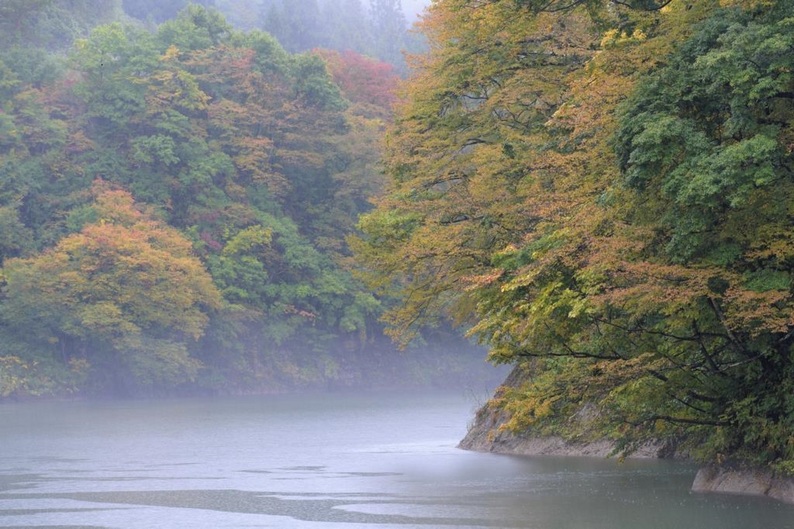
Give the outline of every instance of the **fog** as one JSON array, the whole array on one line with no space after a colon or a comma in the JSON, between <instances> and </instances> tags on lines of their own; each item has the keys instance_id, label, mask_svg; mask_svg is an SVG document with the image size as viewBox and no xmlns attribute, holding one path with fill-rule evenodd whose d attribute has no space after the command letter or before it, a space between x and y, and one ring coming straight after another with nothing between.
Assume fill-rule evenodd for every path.
<instances>
[{"instance_id":1,"label":"fog","mask_svg":"<svg viewBox=\"0 0 794 529\"><path fill-rule=\"evenodd\" d=\"M345 267L351 253L346 241L386 183L377 145L392 115L393 92L405 50L422 49L407 28L433 0L193 0L218 11L186 6L187 0L0 0L0 426L0 527L142 528L161 527L347 529L449 528L618 529L794 527L794 508L751 498L707 498L688 494L695 468L681 462L501 457L456 449L475 413L511 368L486 364L486 351L446 324L428 327L402 352L389 340L379 319L387 305Z\"/></svg>"},{"instance_id":2,"label":"fog","mask_svg":"<svg viewBox=\"0 0 794 529\"><path fill-rule=\"evenodd\" d=\"M404 13L405 12L407 20L411 22L415 21L424 10L424 9L430 5L431 0L402 0L402 5Z\"/></svg>"},{"instance_id":3,"label":"fog","mask_svg":"<svg viewBox=\"0 0 794 529\"><path fill-rule=\"evenodd\" d=\"M516 458L455 450L475 402L457 392L372 393L152 401L30 403L16 406L0 406L0 424L4 425L0 454L0 525L18 527L93 527L137 529L189 527L195 529L255 527L310 529L532 528L537 529L666 529L685 526L701 529L793 528L794 506L776 505L758 499L691 495L687 490L695 469L688 465L655 460L622 462L587 458Z\"/></svg>"},{"instance_id":4,"label":"fog","mask_svg":"<svg viewBox=\"0 0 794 529\"><path fill-rule=\"evenodd\" d=\"M0 316L0 398L112 396L122 397L267 393L297 390L482 386L500 381L505 373L485 363L486 350L461 342L461 332L448 329L423 332L421 345L401 353L383 332L381 301L343 265L350 253L345 241L384 184L377 144L390 115L397 75L406 71L402 52L416 44L406 25L429 0L397 0L55 0L0 2L0 171L5 195L0 196L0 263L4 282ZM115 199L114 213L123 210L156 226L159 239L139 237L145 226L107 223L103 211ZM52 255L65 255L73 242L85 248L78 259L64 259L56 271L46 266ZM95 275L91 259L106 251L108 265ZM183 78L190 91L164 81ZM128 267L128 253L142 265Z\"/></svg>"}]
</instances>

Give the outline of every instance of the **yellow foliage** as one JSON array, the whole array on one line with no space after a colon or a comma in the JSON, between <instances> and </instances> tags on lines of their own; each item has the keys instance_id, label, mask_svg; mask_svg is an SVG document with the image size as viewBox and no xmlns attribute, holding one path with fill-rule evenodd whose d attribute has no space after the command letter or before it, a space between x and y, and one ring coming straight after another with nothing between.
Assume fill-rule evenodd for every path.
<instances>
[{"instance_id":1,"label":"yellow foliage","mask_svg":"<svg viewBox=\"0 0 794 529\"><path fill-rule=\"evenodd\" d=\"M160 61L165 62L169 62L174 61L179 59L180 52L176 45L171 44L160 58Z\"/></svg>"}]
</instances>

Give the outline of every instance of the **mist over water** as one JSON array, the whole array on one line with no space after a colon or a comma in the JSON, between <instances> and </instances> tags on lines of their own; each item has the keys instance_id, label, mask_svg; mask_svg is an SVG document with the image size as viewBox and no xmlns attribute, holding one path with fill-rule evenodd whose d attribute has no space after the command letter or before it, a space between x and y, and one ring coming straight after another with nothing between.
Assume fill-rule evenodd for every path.
<instances>
[{"instance_id":1,"label":"mist over water","mask_svg":"<svg viewBox=\"0 0 794 529\"><path fill-rule=\"evenodd\" d=\"M462 527L585 528L794 528L794 508L759 499L692 495L687 491L695 470L691 466L653 461L620 463L595 459L519 458L466 452L454 448L472 415L475 398L457 393L367 393L275 397L24 404L0 406L0 527L100 527L111 528L200 527L351 528Z\"/></svg>"}]
</instances>

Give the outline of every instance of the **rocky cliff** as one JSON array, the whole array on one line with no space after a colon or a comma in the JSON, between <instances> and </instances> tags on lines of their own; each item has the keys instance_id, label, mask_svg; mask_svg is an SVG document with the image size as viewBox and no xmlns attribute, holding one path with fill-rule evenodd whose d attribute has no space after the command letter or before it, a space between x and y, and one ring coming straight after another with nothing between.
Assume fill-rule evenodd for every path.
<instances>
[{"instance_id":1,"label":"rocky cliff","mask_svg":"<svg viewBox=\"0 0 794 529\"><path fill-rule=\"evenodd\" d=\"M465 437L459 444L459 448L473 451L532 456L559 456L608 457L614 453L615 445L611 441L602 439L589 442L572 442L557 436L537 436L529 432L515 433L502 428L509 418L506 412L490 401L479 409ZM794 478L781 477L766 469L747 468L738 466L707 466L699 470L692 485L692 491L700 493L720 493L765 496L794 505ZM668 458L673 457L685 459L685 454L677 453L673 447L660 444L650 444L634 452L630 458ZM497 395L506 388L519 387L526 375L516 367L497 391ZM587 420L586 409L580 420Z\"/></svg>"},{"instance_id":2,"label":"rocky cliff","mask_svg":"<svg viewBox=\"0 0 794 529\"><path fill-rule=\"evenodd\" d=\"M477 412L475 418L463 440L459 444L459 448L474 451L521 455L607 457L615 453L615 443L605 439L590 440L586 442L573 442L558 436L537 436L531 432L515 433L503 428L510 416L492 401L482 406ZM649 458L672 457L673 451L668 447L659 444L645 446L631 454L631 458ZM510 374L497 392L497 396L506 389L519 387L526 379L527 374L518 366ZM584 406L572 420L580 424L580 430L588 430L587 422L591 420L596 412L594 406Z\"/></svg>"},{"instance_id":3,"label":"rocky cliff","mask_svg":"<svg viewBox=\"0 0 794 529\"><path fill-rule=\"evenodd\" d=\"M707 466L699 470L694 480L692 487L692 492L739 494L743 495L766 496L787 503L794 504L794 479L777 476L768 469L736 468L729 466Z\"/></svg>"}]
</instances>

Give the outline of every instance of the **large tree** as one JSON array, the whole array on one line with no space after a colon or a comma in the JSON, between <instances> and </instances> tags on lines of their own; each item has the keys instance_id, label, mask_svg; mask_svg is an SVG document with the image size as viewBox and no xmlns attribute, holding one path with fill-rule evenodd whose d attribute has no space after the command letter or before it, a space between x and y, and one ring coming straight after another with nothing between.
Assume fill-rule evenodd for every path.
<instances>
[{"instance_id":1,"label":"large tree","mask_svg":"<svg viewBox=\"0 0 794 529\"><path fill-rule=\"evenodd\" d=\"M361 223L364 234L357 247L369 270L371 284L397 294L403 301L388 316L396 335L409 338L416 325L445 313L474 324L471 332L490 344L495 361L520 363L529 374L525 384L497 403L511 413L508 427L575 436L612 436L626 451L649 439L681 443L706 460L741 459L792 471L792 411L790 206L792 81L790 73L790 5L747 1L721 7L720 2L477 2L444 0L434 3L424 24L432 52L419 60L388 144L389 193ZM572 417L591 404L597 408L585 431Z\"/></svg>"},{"instance_id":2,"label":"large tree","mask_svg":"<svg viewBox=\"0 0 794 529\"><path fill-rule=\"evenodd\" d=\"M107 189L101 182L95 186L97 197L86 217L94 219L78 232L63 239L53 248L31 258L7 260L4 269L5 284L2 317L18 340L29 343L35 350L49 344L65 362L78 358L96 366L107 376L114 374L114 390L178 383L194 378L199 364L188 355L187 343L200 339L209 320L208 312L220 308L220 296L209 275L194 254L189 241L148 213L137 210L129 193Z\"/></svg>"}]
</instances>

